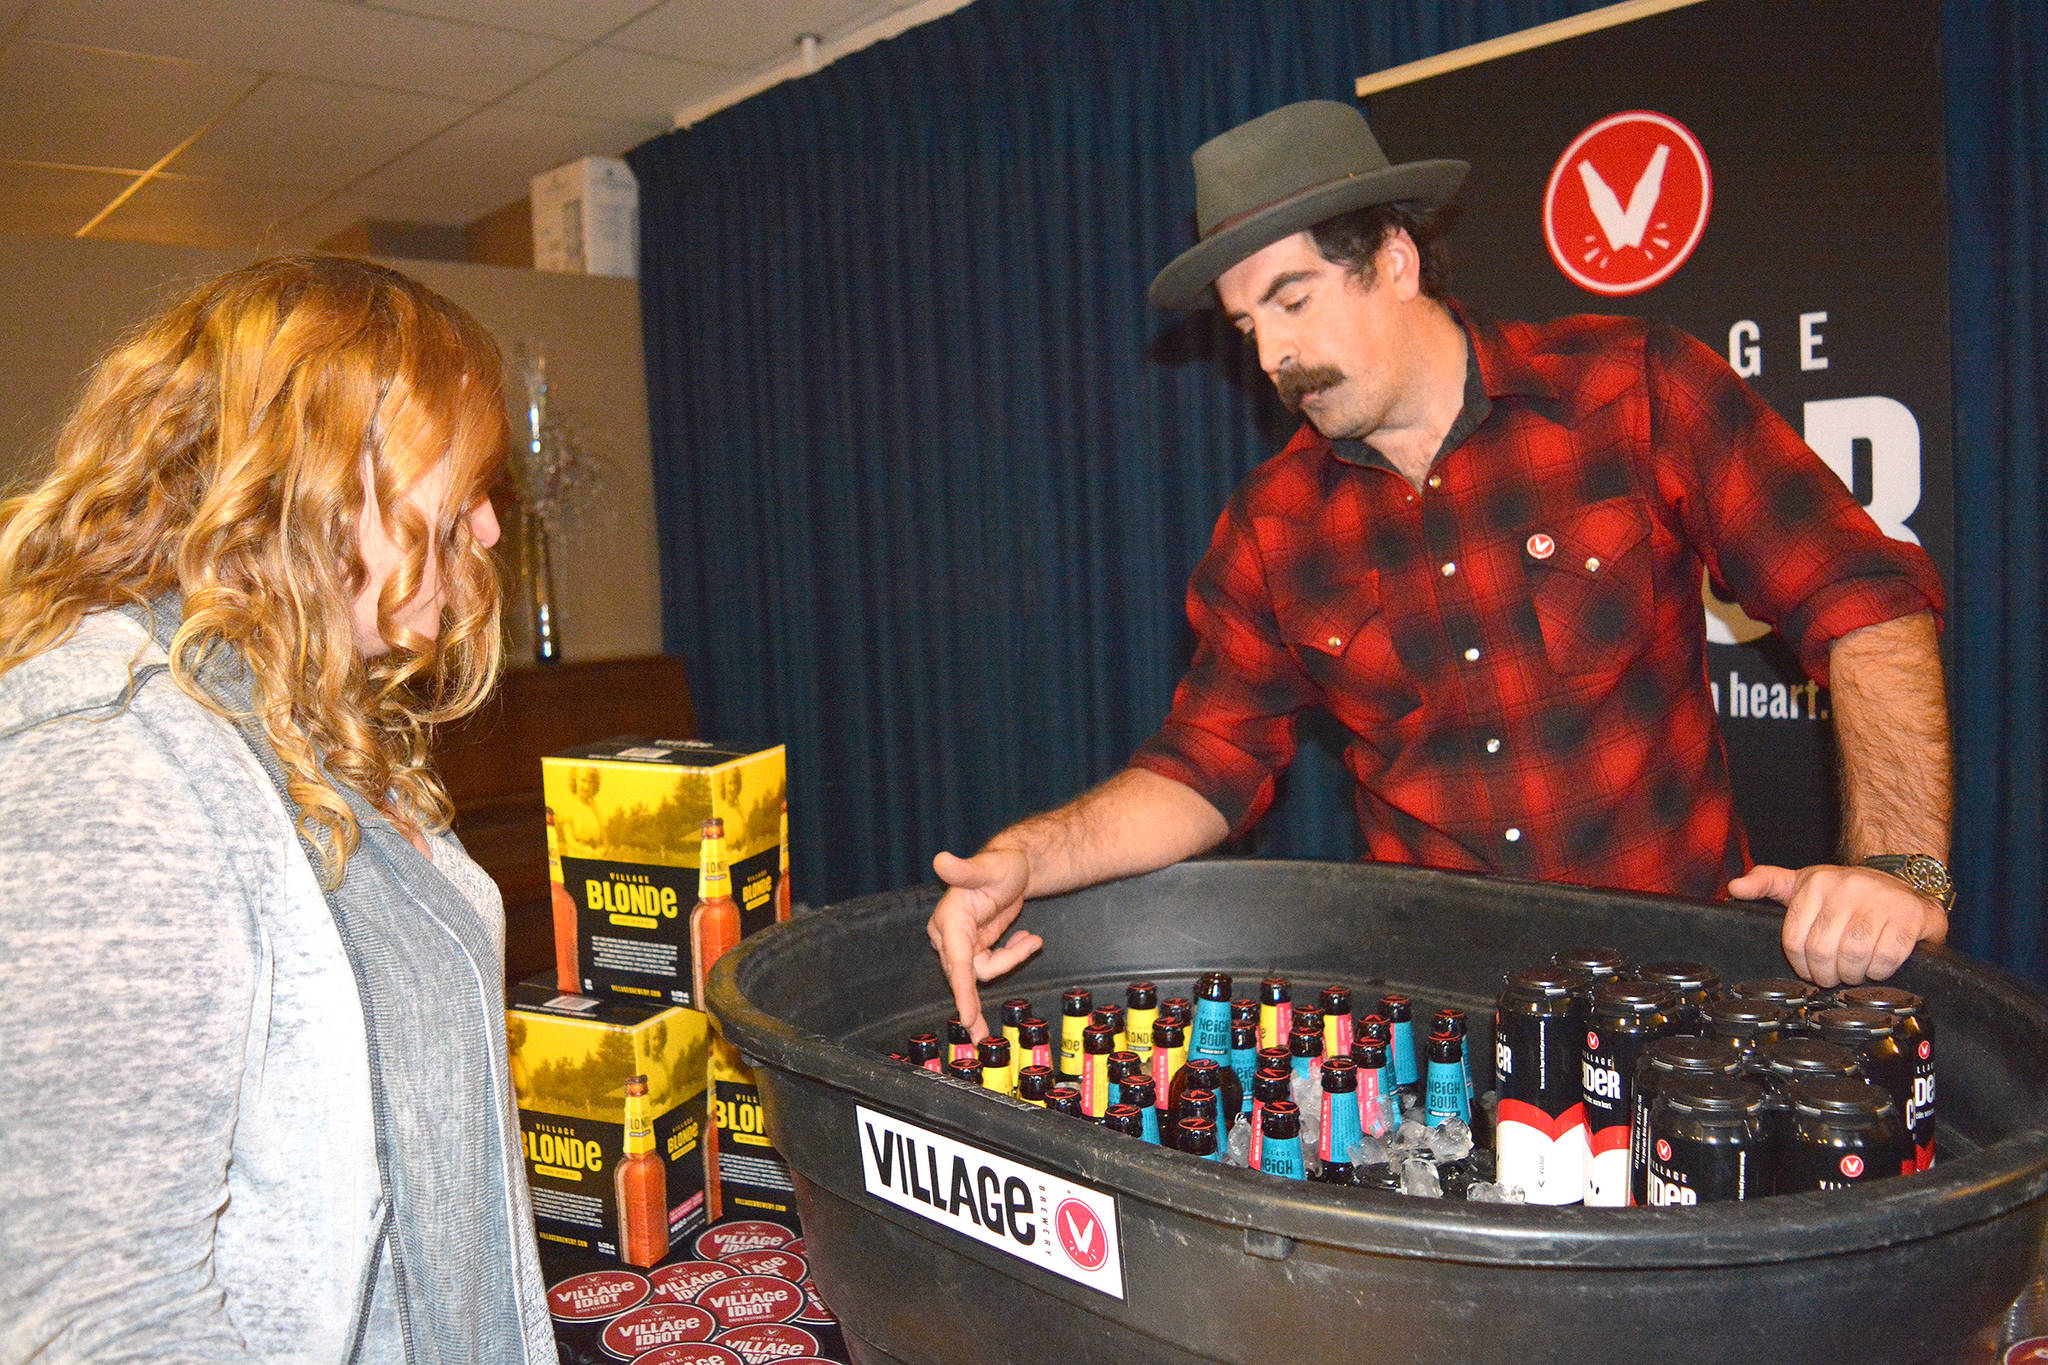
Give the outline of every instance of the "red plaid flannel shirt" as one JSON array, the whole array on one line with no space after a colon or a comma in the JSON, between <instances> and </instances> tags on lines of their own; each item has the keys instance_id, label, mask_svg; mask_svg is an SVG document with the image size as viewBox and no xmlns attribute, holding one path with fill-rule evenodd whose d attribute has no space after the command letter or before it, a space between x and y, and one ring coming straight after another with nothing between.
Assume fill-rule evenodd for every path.
<instances>
[{"instance_id":1,"label":"red plaid flannel shirt","mask_svg":"<svg viewBox=\"0 0 2048 1365\"><path fill-rule=\"evenodd\" d=\"M1940 580L1923 550L1885 538L1839 480L1713 351L1672 328L1627 319L1576 317L1542 325L1482 325L1460 312L1477 364L1462 413L1419 491L1364 442L1330 442L1307 426L1237 489L1187 592L1198 647L1163 727L1131 761L1201 792L1241 834L1263 815L1295 750L1295 713L1320 704L1351 731L1343 759L1357 782L1356 811L1372 859L1713 898L1748 865L1706 671L1702 565L1720 593L1789 639L1811 677L1826 684L1830 642L1857 628L1943 605Z\"/></svg>"}]
</instances>

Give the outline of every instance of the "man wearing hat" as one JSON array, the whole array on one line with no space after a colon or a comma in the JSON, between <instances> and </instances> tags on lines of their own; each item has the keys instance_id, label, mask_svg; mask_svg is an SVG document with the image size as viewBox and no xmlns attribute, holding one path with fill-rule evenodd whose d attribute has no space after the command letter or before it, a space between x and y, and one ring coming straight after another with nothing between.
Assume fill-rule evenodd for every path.
<instances>
[{"instance_id":1,"label":"man wearing hat","mask_svg":"<svg viewBox=\"0 0 2048 1365\"><path fill-rule=\"evenodd\" d=\"M1942 586L1922 550L1884 537L1835 476L1716 354L1671 327L1629 319L1577 317L1542 325L1483 323L1446 297L1439 216L1468 171L1455 160L1390 165L1356 108L1323 100L1283 107L1211 140L1194 153L1199 242L1160 272L1149 293L1155 306L1190 310L1220 306L1304 426L1234 493L1187 593L1197 646L1166 723L1121 773L1071 803L1003 830L971 860L939 853L934 868L950 886L929 926L965 1020L980 1018L976 984L1010 970L1040 945L1026 930L997 946L1025 900L1154 869L1206 850L1258 821L1294 751L1295 713L1324 706L1351 732L1344 753L1370 858L1703 897L1774 898L1788 903L1783 942L1791 967L1823 986L1889 976L1920 942L1943 939L1953 892L1946 871L1951 785L1945 702L1935 636ZM1843 769L1845 844L1858 866L1750 867L1706 674L1702 568L1755 618L1772 622L1832 696Z\"/></svg>"}]
</instances>

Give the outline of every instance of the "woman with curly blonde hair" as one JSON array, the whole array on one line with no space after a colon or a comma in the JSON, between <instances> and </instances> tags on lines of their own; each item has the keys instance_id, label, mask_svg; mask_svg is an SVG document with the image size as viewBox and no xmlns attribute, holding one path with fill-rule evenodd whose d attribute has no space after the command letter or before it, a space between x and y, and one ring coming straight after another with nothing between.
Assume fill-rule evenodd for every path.
<instances>
[{"instance_id":1,"label":"woman with curly blonde hair","mask_svg":"<svg viewBox=\"0 0 2048 1365\"><path fill-rule=\"evenodd\" d=\"M94 370L43 481L0 506L0 991L16 1011L0 1069L0 1360L554 1361L504 1057L502 903L447 830L451 807L428 762L428 726L472 711L492 688L501 659L489 488L503 470L508 437L497 347L463 310L399 273L355 259L302 255L263 261L209 282L116 348Z\"/></svg>"}]
</instances>

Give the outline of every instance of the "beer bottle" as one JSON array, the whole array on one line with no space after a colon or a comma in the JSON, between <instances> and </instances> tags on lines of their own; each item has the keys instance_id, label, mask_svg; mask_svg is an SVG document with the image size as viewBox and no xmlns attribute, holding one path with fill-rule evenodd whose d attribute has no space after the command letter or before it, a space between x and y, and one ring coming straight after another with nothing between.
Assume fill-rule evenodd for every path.
<instances>
[{"instance_id":1,"label":"beer bottle","mask_svg":"<svg viewBox=\"0 0 2048 1365\"><path fill-rule=\"evenodd\" d=\"M997 1036L992 1036L981 1041L977 1046L977 1060L981 1070L981 1082L984 1087L1001 1094L1014 1094L1011 1047L1007 1039Z\"/></svg>"},{"instance_id":2,"label":"beer bottle","mask_svg":"<svg viewBox=\"0 0 2048 1365\"><path fill-rule=\"evenodd\" d=\"M964 1059L954 1059L946 1063L946 1075L975 1086L982 1085L982 1071L979 1061L971 1057Z\"/></svg>"},{"instance_id":3,"label":"beer bottle","mask_svg":"<svg viewBox=\"0 0 2048 1365\"><path fill-rule=\"evenodd\" d=\"M1203 1159L1222 1162L1222 1152L1219 1145L1217 1124L1213 1120L1201 1118L1190 1118L1179 1121L1180 1150Z\"/></svg>"},{"instance_id":4,"label":"beer bottle","mask_svg":"<svg viewBox=\"0 0 2048 1365\"><path fill-rule=\"evenodd\" d=\"M1003 1035L1010 1045L1013 1058L1018 1060L1020 1064L1027 1055L1021 1032L1023 1023L1032 1016L1030 1001L1023 999L1013 999L1002 1002L999 1008L1000 1027Z\"/></svg>"},{"instance_id":5,"label":"beer bottle","mask_svg":"<svg viewBox=\"0 0 2048 1365\"><path fill-rule=\"evenodd\" d=\"M1125 1041L1121 1046L1149 1054L1153 1028L1158 1012L1158 994L1156 984L1150 981L1140 981L1127 984L1126 991Z\"/></svg>"},{"instance_id":6,"label":"beer bottle","mask_svg":"<svg viewBox=\"0 0 2048 1365\"><path fill-rule=\"evenodd\" d=\"M1187 999L1182 997L1171 997L1160 1002L1159 1017L1170 1018L1182 1025L1184 1029L1192 1030L1193 1016L1193 1003Z\"/></svg>"},{"instance_id":7,"label":"beer bottle","mask_svg":"<svg viewBox=\"0 0 2048 1365\"><path fill-rule=\"evenodd\" d=\"M1256 1041L1256 1023L1232 1022L1231 1034L1230 1068L1237 1076L1242 1097L1241 1113L1248 1112L1252 1101L1252 1081L1257 1062Z\"/></svg>"},{"instance_id":8,"label":"beer bottle","mask_svg":"<svg viewBox=\"0 0 2048 1365\"><path fill-rule=\"evenodd\" d=\"M786 798L781 804L780 812L778 870L775 898L775 918L777 923L789 921L792 914L792 892L790 882L790 843L788 805Z\"/></svg>"},{"instance_id":9,"label":"beer bottle","mask_svg":"<svg viewBox=\"0 0 2048 1365\"><path fill-rule=\"evenodd\" d=\"M1164 1110L1169 1107L1172 1082L1187 1060L1186 1029L1181 1023L1165 1015L1163 1011L1153 1028L1152 1077L1155 1085L1158 1107Z\"/></svg>"},{"instance_id":10,"label":"beer bottle","mask_svg":"<svg viewBox=\"0 0 2048 1365\"><path fill-rule=\"evenodd\" d=\"M1110 1105L1104 1116L1103 1126L1110 1131L1142 1140L1144 1136L1145 1122L1143 1114L1138 1107L1125 1103Z\"/></svg>"},{"instance_id":11,"label":"beer bottle","mask_svg":"<svg viewBox=\"0 0 2048 1365\"><path fill-rule=\"evenodd\" d=\"M624 1263L650 1268L668 1254L669 1239L666 1162L656 1149L645 1074L629 1077L625 1086L624 1155L614 1170L619 1256Z\"/></svg>"},{"instance_id":12,"label":"beer bottle","mask_svg":"<svg viewBox=\"0 0 2048 1365\"><path fill-rule=\"evenodd\" d=\"M1229 1064L1229 1030L1232 981L1227 973L1212 972L1202 975L1197 982L1194 1025L1190 1040L1190 1056L1208 1058L1225 1067Z\"/></svg>"},{"instance_id":13,"label":"beer bottle","mask_svg":"<svg viewBox=\"0 0 2048 1365\"><path fill-rule=\"evenodd\" d=\"M946 1028L949 1060L974 1060L977 1056L976 1041L965 1023L957 1013L947 1017Z\"/></svg>"},{"instance_id":14,"label":"beer bottle","mask_svg":"<svg viewBox=\"0 0 2048 1365\"><path fill-rule=\"evenodd\" d=\"M1172 1081L1170 1099L1177 1104L1180 1095L1191 1090L1207 1090L1215 1094L1220 1108L1218 1118L1226 1133L1244 1109L1243 1095L1235 1072L1227 1066L1220 1065L1210 1057L1191 1057Z\"/></svg>"},{"instance_id":15,"label":"beer bottle","mask_svg":"<svg viewBox=\"0 0 2048 1365\"><path fill-rule=\"evenodd\" d=\"M1045 1109L1077 1118L1083 1118L1081 1088L1070 1083L1061 1083L1051 1087L1045 1101Z\"/></svg>"},{"instance_id":16,"label":"beer bottle","mask_svg":"<svg viewBox=\"0 0 2048 1365\"><path fill-rule=\"evenodd\" d=\"M1017 1097L1025 1102L1044 1104L1050 1091L1056 1083L1056 1076L1051 1066L1041 1065L1026 1065L1017 1071Z\"/></svg>"},{"instance_id":17,"label":"beer bottle","mask_svg":"<svg viewBox=\"0 0 2048 1365\"><path fill-rule=\"evenodd\" d=\"M1261 1169L1262 1130L1262 1116L1266 1108L1276 1102L1285 1100L1291 1103L1292 1070L1284 1061L1278 1067L1262 1067L1255 1073L1253 1089L1254 1099L1250 1122L1251 1147L1248 1164L1254 1169Z\"/></svg>"},{"instance_id":18,"label":"beer bottle","mask_svg":"<svg viewBox=\"0 0 2048 1365\"><path fill-rule=\"evenodd\" d=\"M1407 996L1390 994L1381 998L1377 1012L1390 1025L1390 1059L1394 1068L1397 1086L1405 1088L1416 1084L1421 1080L1422 1072L1414 1038L1411 1001Z\"/></svg>"},{"instance_id":19,"label":"beer bottle","mask_svg":"<svg viewBox=\"0 0 2048 1365\"><path fill-rule=\"evenodd\" d=\"M556 990L567 993L576 993L582 990L578 957L578 914L576 902L567 889L561 861L556 817L552 807L545 807L545 821L553 928L557 962Z\"/></svg>"},{"instance_id":20,"label":"beer bottle","mask_svg":"<svg viewBox=\"0 0 2048 1365\"><path fill-rule=\"evenodd\" d=\"M716 959L737 945L740 935L740 911L732 896L730 874L726 861L724 821L715 817L704 821L701 826L699 898L690 915L689 928L692 962L694 971L692 1004L699 1010L707 1008L705 982Z\"/></svg>"},{"instance_id":21,"label":"beer bottle","mask_svg":"<svg viewBox=\"0 0 2048 1365\"><path fill-rule=\"evenodd\" d=\"M1113 1087L1135 1075L1149 1075L1149 1068L1145 1059L1135 1051L1126 1048L1111 1052L1109 1060L1109 1080Z\"/></svg>"},{"instance_id":22,"label":"beer bottle","mask_svg":"<svg viewBox=\"0 0 2048 1365\"><path fill-rule=\"evenodd\" d=\"M1087 1026L1092 1009L1092 993L1085 988L1075 987L1063 991L1061 1007L1061 1028L1057 1069L1063 1081L1078 1082L1081 1074L1083 1033Z\"/></svg>"},{"instance_id":23,"label":"beer bottle","mask_svg":"<svg viewBox=\"0 0 2048 1365\"><path fill-rule=\"evenodd\" d=\"M1160 1145L1159 1110L1154 1083L1150 1075L1141 1072L1116 1085L1117 1097L1120 1103L1134 1106L1142 1111L1143 1126L1141 1134L1145 1140L1155 1145Z\"/></svg>"},{"instance_id":24,"label":"beer bottle","mask_svg":"<svg viewBox=\"0 0 2048 1365\"><path fill-rule=\"evenodd\" d=\"M1231 1001L1231 1023L1233 1027L1240 1025L1249 1025L1253 1030L1256 1037L1259 1020L1260 1005L1256 1000L1248 997L1240 997Z\"/></svg>"},{"instance_id":25,"label":"beer bottle","mask_svg":"<svg viewBox=\"0 0 2048 1365\"><path fill-rule=\"evenodd\" d=\"M1459 1039L1461 1055L1464 1059L1461 1063L1465 1070L1465 1097L1468 1114L1475 1091L1470 1062L1470 1046L1466 1011L1453 1008L1445 1008L1437 1010L1434 1016L1432 1033L1448 1033Z\"/></svg>"},{"instance_id":26,"label":"beer bottle","mask_svg":"<svg viewBox=\"0 0 2048 1365\"><path fill-rule=\"evenodd\" d=\"M1359 1119L1362 1132L1378 1137L1385 1137L1397 1130L1400 1122L1398 1089L1393 1083L1391 1067L1386 1056L1387 1046L1385 1040L1361 1037L1354 1040L1350 1055L1357 1066Z\"/></svg>"},{"instance_id":27,"label":"beer bottle","mask_svg":"<svg viewBox=\"0 0 2048 1365\"><path fill-rule=\"evenodd\" d=\"M1358 1109L1358 1065L1349 1055L1325 1058L1321 1071L1321 1127L1318 1139L1318 1152L1323 1166L1322 1179L1329 1183L1348 1184L1351 1172L1351 1150L1361 1136Z\"/></svg>"},{"instance_id":28,"label":"beer bottle","mask_svg":"<svg viewBox=\"0 0 2048 1365\"><path fill-rule=\"evenodd\" d=\"M1110 1027L1114 1037L1114 1050L1125 1050L1128 1046L1127 1031L1127 1010L1122 1006L1112 1004L1094 1008L1090 1016L1090 1023Z\"/></svg>"},{"instance_id":29,"label":"beer bottle","mask_svg":"<svg viewBox=\"0 0 2048 1365\"><path fill-rule=\"evenodd\" d=\"M1317 1084L1322 1063L1323 1033L1319 1023L1312 1023L1298 1018L1289 1036L1291 1069L1299 1087L1311 1087Z\"/></svg>"},{"instance_id":30,"label":"beer bottle","mask_svg":"<svg viewBox=\"0 0 2048 1365\"><path fill-rule=\"evenodd\" d=\"M1275 1100L1261 1110L1260 1130L1255 1130L1255 1144L1260 1156L1254 1167L1274 1176L1299 1180L1306 1177L1300 1146L1300 1112L1291 1100Z\"/></svg>"},{"instance_id":31,"label":"beer bottle","mask_svg":"<svg viewBox=\"0 0 2048 1365\"><path fill-rule=\"evenodd\" d=\"M1091 1119L1101 1119L1112 1101L1110 1096L1109 1059L1115 1048L1115 1034L1111 1025L1090 1023L1084 1030L1082 1079L1083 1115Z\"/></svg>"},{"instance_id":32,"label":"beer bottle","mask_svg":"<svg viewBox=\"0 0 2048 1365\"><path fill-rule=\"evenodd\" d=\"M1334 985L1322 989L1319 996L1319 1006L1324 1018L1326 1056L1349 1056L1354 1038L1354 1022L1352 1016L1352 993L1349 987Z\"/></svg>"},{"instance_id":33,"label":"beer bottle","mask_svg":"<svg viewBox=\"0 0 2048 1365\"><path fill-rule=\"evenodd\" d=\"M908 1049L906 1056L911 1063L932 1072L942 1072L943 1066L940 1041L936 1034L927 1032L908 1036L906 1044Z\"/></svg>"},{"instance_id":34,"label":"beer bottle","mask_svg":"<svg viewBox=\"0 0 2048 1365\"><path fill-rule=\"evenodd\" d=\"M699 1010L706 1008L705 982L716 959L738 944L740 922L739 910L731 895L730 871L726 863L723 820L713 816L700 825L699 898L689 917L690 952L693 970L693 1002ZM721 1037L714 1034L709 1046L716 1056L710 1070L707 1115L702 1146L705 1171L705 1203L707 1218L714 1221L724 1214L717 1116L716 1076L720 1070L737 1073L745 1070L735 1049Z\"/></svg>"},{"instance_id":35,"label":"beer bottle","mask_svg":"<svg viewBox=\"0 0 2048 1365\"><path fill-rule=\"evenodd\" d=\"M1292 1026L1291 985L1286 977L1270 976L1260 982L1259 1042L1262 1048L1285 1046Z\"/></svg>"},{"instance_id":36,"label":"beer bottle","mask_svg":"<svg viewBox=\"0 0 2048 1365\"><path fill-rule=\"evenodd\" d=\"M1431 1035L1428 1048L1428 1066L1425 1085L1425 1123L1433 1128L1451 1120L1470 1124L1467 1092L1470 1087L1470 1078L1465 1064L1462 1037L1448 1032L1438 1032Z\"/></svg>"},{"instance_id":37,"label":"beer bottle","mask_svg":"<svg viewBox=\"0 0 2048 1365\"><path fill-rule=\"evenodd\" d=\"M1050 1027L1043 1019L1027 1018L1019 1026L1019 1041L1016 1058L1028 1064L1053 1068Z\"/></svg>"}]
</instances>

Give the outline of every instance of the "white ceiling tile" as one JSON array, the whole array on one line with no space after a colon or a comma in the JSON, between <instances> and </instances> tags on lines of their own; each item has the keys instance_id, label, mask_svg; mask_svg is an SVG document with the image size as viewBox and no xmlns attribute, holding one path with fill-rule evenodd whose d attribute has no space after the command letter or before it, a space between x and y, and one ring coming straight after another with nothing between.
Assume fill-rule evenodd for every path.
<instances>
[{"instance_id":1,"label":"white ceiling tile","mask_svg":"<svg viewBox=\"0 0 2048 1365\"><path fill-rule=\"evenodd\" d=\"M30 12L22 31L25 36L75 44L184 57L324 79L486 101L574 53L577 45L558 39L322 0L45 0Z\"/></svg>"},{"instance_id":2,"label":"white ceiling tile","mask_svg":"<svg viewBox=\"0 0 2048 1365\"><path fill-rule=\"evenodd\" d=\"M792 54L801 34L829 35L847 26L871 8L871 0L668 0L664 5L605 40L608 45L723 66L735 70L750 70Z\"/></svg>"},{"instance_id":3,"label":"white ceiling tile","mask_svg":"<svg viewBox=\"0 0 2048 1365\"><path fill-rule=\"evenodd\" d=\"M369 0L373 7L456 21L497 26L584 43L592 42L656 6L661 0Z\"/></svg>"},{"instance_id":4,"label":"white ceiling tile","mask_svg":"<svg viewBox=\"0 0 2048 1365\"><path fill-rule=\"evenodd\" d=\"M23 42L0 49L0 157L103 167L146 169L215 116L259 78L253 74L208 64Z\"/></svg>"},{"instance_id":5,"label":"white ceiling tile","mask_svg":"<svg viewBox=\"0 0 2048 1365\"><path fill-rule=\"evenodd\" d=\"M584 155L617 155L646 139L644 132L634 126L592 121L505 107L489 107L351 188L364 193L452 204L478 216L528 194L530 177Z\"/></svg>"},{"instance_id":6,"label":"white ceiling tile","mask_svg":"<svg viewBox=\"0 0 2048 1365\"><path fill-rule=\"evenodd\" d=\"M475 103L294 77L274 77L173 162L170 169L196 175L338 189L477 110Z\"/></svg>"},{"instance_id":7,"label":"white ceiling tile","mask_svg":"<svg viewBox=\"0 0 2048 1365\"><path fill-rule=\"evenodd\" d=\"M22 166L0 162L0 232L34 235L72 235L117 196L134 177L102 172Z\"/></svg>"},{"instance_id":8,"label":"white ceiling tile","mask_svg":"<svg viewBox=\"0 0 2048 1365\"><path fill-rule=\"evenodd\" d=\"M693 62L596 46L505 98L508 105L641 127L643 139L670 130L673 110L709 97L732 81L730 71Z\"/></svg>"},{"instance_id":9,"label":"white ceiling tile","mask_svg":"<svg viewBox=\"0 0 2048 1365\"><path fill-rule=\"evenodd\" d=\"M214 248L250 248L267 251L280 245L275 228L305 207L315 193L301 188L215 180L158 178L150 181L93 230L92 237L118 240L171 243Z\"/></svg>"}]
</instances>

